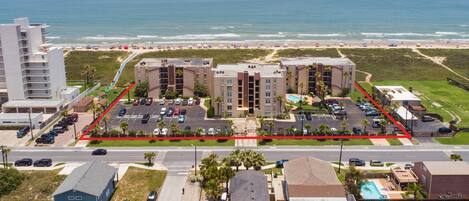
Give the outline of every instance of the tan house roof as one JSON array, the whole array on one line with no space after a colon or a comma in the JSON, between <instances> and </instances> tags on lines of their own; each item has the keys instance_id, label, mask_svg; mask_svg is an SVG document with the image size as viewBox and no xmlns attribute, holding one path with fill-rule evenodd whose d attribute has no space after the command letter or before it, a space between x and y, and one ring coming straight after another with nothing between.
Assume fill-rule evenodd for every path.
<instances>
[{"instance_id":1,"label":"tan house roof","mask_svg":"<svg viewBox=\"0 0 469 201\"><path fill-rule=\"evenodd\" d=\"M299 158L291 160L284 165L285 179L287 183L288 193L288 197L345 197L345 191L343 186L338 179L336 174L330 163L311 157L306 157L304 158Z\"/></svg>"},{"instance_id":2,"label":"tan house roof","mask_svg":"<svg viewBox=\"0 0 469 201\"><path fill-rule=\"evenodd\" d=\"M400 183L416 183L417 181L417 177L413 172L413 171L409 169L405 169L400 167L396 167L391 169L392 173L394 176L399 182Z\"/></svg>"},{"instance_id":3,"label":"tan house roof","mask_svg":"<svg viewBox=\"0 0 469 201\"><path fill-rule=\"evenodd\" d=\"M457 161L459 162L451 161L424 161L422 162L427 170L433 175L469 175L469 164L463 161Z\"/></svg>"}]
</instances>

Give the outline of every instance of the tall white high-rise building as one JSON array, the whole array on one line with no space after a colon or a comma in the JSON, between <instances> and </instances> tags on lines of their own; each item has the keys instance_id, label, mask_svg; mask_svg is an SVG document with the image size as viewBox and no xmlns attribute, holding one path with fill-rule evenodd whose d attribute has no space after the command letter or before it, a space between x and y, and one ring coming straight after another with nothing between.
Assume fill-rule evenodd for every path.
<instances>
[{"instance_id":1,"label":"tall white high-rise building","mask_svg":"<svg viewBox=\"0 0 469 201\"><path fill-rule=\"evenodd\" d=\"M0 104L7 100L38 99L61 99L61 92L66 86L65 69L63 51L61 48L52 47L47 42L45 37L47 25L41 24L30 24L28 18L19 18L14 20L14 24L0 24Z\"/></svg>"}]
</instances>

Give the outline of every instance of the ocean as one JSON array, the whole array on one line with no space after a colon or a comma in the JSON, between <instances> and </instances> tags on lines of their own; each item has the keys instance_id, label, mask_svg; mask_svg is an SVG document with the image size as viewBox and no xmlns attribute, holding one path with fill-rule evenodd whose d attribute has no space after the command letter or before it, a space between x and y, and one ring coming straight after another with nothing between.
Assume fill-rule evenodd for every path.
<instances>
[{"instance_id":1,"label":"ocean","mask_svg":"<svg viewBox=\"0 0 469 201\"><path fill-rule=\"evenodd\" d=\"M50 24L48 38L55 43L84 43L155 42L211 41L304 40L442 40L469 40L469 0L2 0L0 11L0 23L11 23L14 17L29 17L31 22Z\"/></svg>"}]
</instances>

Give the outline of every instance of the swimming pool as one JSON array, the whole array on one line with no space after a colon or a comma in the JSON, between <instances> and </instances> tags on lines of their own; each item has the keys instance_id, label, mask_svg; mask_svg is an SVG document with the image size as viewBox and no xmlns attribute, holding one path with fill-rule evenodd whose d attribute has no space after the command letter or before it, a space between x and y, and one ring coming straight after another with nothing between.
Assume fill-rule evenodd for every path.
<instances>
[{"instance_id":1,"label":"swimming pool","mask_svg":"<svg viewBox=\"0 0 469 201\"><path fill-rule=\"evenodd\" d=\"M385 199L386 197L380 193L378 188L374 182L365 182L360 188L363 199Z\"/></svg>"},{"instance_id":2,"label":"swimming pool","mask_svg":"<svg viewBox=\"0 0 469 201\"><path fill-rule=\"evenodd\" d=\"M297 95L292 94L288 94L287 96L287 100L291 102L296 103L300 101L300 97Z\"/></svg>"}]
</instances>

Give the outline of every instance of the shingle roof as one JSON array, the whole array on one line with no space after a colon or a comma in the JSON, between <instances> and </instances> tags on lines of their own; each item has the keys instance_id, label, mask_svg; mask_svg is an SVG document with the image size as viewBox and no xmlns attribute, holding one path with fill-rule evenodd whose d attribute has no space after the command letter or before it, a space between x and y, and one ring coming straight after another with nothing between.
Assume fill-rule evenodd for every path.
<instances>
[{"instance_id":1,"label":"shingle roof","mask_svg":"<svg viewBox=\"0 0 469 201\"><path fill-rule=\"evenodd\" d=\"M344 188L338 179L333 167L328 162L310 157L304 157L291 160L284 164L285 177L288 187L288 193L289 197L345 197L345 192Z\"/></svg>"},{"instance_id":2,"label":"shingle roof","mask_svg":"<svg viewBox=\"0 0 469 201\"><path fill-rule=\"evenodd\" d=\"M230 180L229 189L231 196L231 200L240 201L269 201L269 197L267 183L267 179L265 175L259 172L252 170L248 170L246 171L238 172L235 177Z\"/></svg>"},{"instance_id":3,"label":"shingle roof","mask_svg":"<svg viewBox=\"0 0 469 201\"><path fill-rule=\"evenodd\" d=\"M64 181L56 190L53 195L60 194L72 190L81 192L96 196L101 195L110 180L113 179L117 171L117 169L98 161L91 161L75 169Z\"/></svg>"}]
</instances>

